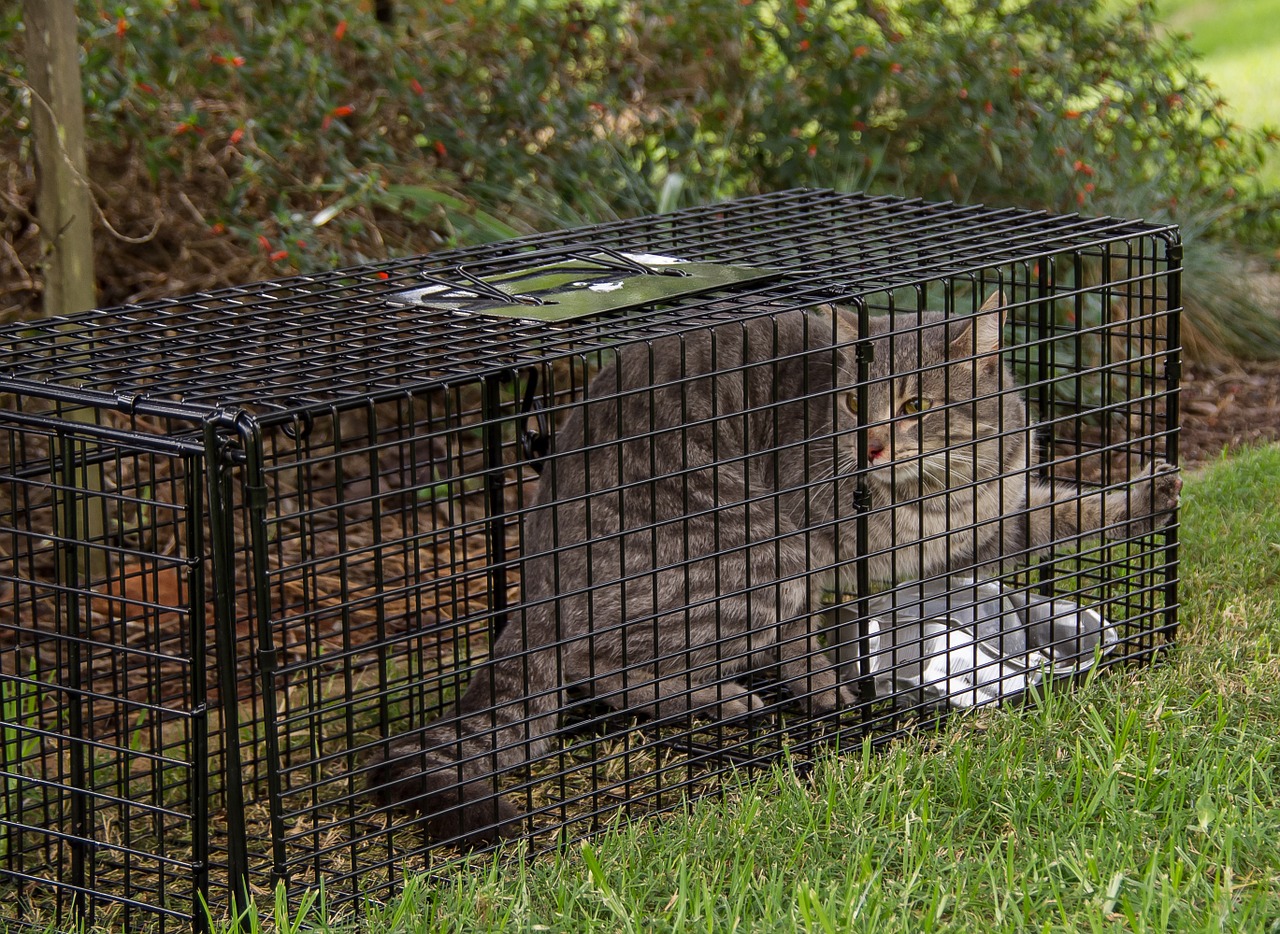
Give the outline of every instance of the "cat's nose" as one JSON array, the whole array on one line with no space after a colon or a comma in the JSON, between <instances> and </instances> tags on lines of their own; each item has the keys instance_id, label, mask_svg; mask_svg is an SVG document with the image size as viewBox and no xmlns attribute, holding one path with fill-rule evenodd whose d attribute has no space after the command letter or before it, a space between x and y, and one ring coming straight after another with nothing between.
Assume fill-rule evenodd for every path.
<instances>
[{"instance_id":1,"label":"cat's nose","mask_svg":"<svg viewBox=\"0 0 1280 934\"><path fill-rule=\"evenodd\" d=\"M885 452L885 446L883 442L876 439L868 438L867 447L867 451L868 459L873 462L879 458Z\"/></svg>"}]
</instances>

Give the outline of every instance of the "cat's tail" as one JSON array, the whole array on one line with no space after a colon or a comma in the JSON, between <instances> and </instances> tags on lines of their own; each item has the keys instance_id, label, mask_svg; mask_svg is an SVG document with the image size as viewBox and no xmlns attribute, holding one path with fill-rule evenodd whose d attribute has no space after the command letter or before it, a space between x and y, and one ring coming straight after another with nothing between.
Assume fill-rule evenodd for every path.
<instances>
[{"instance_id":1,"label":"cat's tail","mask_svg":"<svg viewBox=\"0 0 1280 934\"><path fill-rule=\"evenodd\" d=\"M523 658L502 659L475 672L454 714L415 731L395 737L380 748L370 763L368 786L384 802L417 810L425 816L426 833L431 840L467 847L482 846L521 834L524 814L500 793L499 777L544 753L557 723L560 700L554 676L555 660L540 659L541 652Z\"/></svg>"}]
</instances>

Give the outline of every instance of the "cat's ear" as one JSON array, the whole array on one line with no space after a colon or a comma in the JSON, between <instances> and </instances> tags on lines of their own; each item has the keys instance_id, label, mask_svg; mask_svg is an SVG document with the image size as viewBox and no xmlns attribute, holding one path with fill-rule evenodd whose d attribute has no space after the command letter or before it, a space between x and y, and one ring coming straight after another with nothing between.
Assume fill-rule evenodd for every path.
<instances>
[{"instance_id":1,"label":"cat's ear","mask_svg":"<svg viewBox=\"0 0 1280 934\"><path fill-rule=\"evenodd\" d=\"M979 313L991 312L1000 309L1004 303L1002 290L998 289L990 294L979 309Z\"/></svg>"},{"instance_id":2,"label":"cat's ear","mask_svg":"<svg viewBox=\"0 0 1280 934\"><path fill-rule=\"evenodd\" d=\"M823 304L810 309L809 313L818 319L821 327L829 328L835 342L841 344L850 343L856 340L858 335L858 328L856 315L850 310L833 304Z\"/></svg>"},{"instance_id":3,"label":"cat's ear","mask_svg":"<svg viewBox=\"0 0 1280 934\"><path fill-rule=\"evenodd\" d=\"M984 357L989 361L996 360L994 356L1000 348L1005 316L1004 300L1001 290L996 290L986 299L976 315L965 325L961 333L950 342L953 359Z\"/></svg>"}]
</instances>

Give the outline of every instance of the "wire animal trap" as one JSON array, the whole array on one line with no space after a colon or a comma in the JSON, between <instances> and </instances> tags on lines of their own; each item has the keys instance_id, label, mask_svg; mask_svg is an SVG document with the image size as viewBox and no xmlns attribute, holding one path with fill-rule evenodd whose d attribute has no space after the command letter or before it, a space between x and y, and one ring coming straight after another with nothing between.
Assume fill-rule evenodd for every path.
<instances>
[{"instance_id":1,"label":"wire animal trap","mask_svg":"<svg viewBox=\"0 0 1280 934\"><path fill-rule=\"evenodd\" d=\"M0 885L13 918L176 931L284 883L292 896L323 882L331 907L391 893L406 870L442 871L471 848L523 837L535 852L592 833L618 816L679 807L743 767L902 730L1099 666L1151 658L1176 626L1176 454L1180 243L1170 226L798 190L654 217L5 328L0 348Z\"/></svg>"}]
</instances>

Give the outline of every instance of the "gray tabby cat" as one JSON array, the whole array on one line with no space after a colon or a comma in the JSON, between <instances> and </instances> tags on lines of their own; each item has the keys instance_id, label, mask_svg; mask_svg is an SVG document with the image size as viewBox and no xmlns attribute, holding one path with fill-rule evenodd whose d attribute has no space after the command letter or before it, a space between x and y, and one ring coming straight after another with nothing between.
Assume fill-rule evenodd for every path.
<instances>
[{"instance_id":1,"label":"gray tabby cat","mask_svg":"<svg viewBox=\"0 0 1280 934\"><path fill-rule=\"evenodd\" d=\"M658 715L740 716L764 703L735 677L757 668L775 667L788 690L818 714L853 703L818 639L815 607L838 567L853 568L857 433L856 318L848 311L826 308L725 325L628 349L590 383L588 400L565 421L525 526L522 608L494 644L495 663L476 670L455 715L390 741L369 782L385 797L420 808L432 838L479 845L516 833L519 812L496 792L496 777L548 751L567 692L585 693L617 710ZM1035 550L1099 530L1120 538L1162 525L1176 505L1181 481L1170 465L1156 462L1127 490L1098 493L1036 479L1032 430L999 348L1004 315L995 294L976 315L948 320L939 314L870 319L874 350L867 417L870 579L884 583L960 571L980 577L1024 561Z\"/></svg>"}]
</instances>

